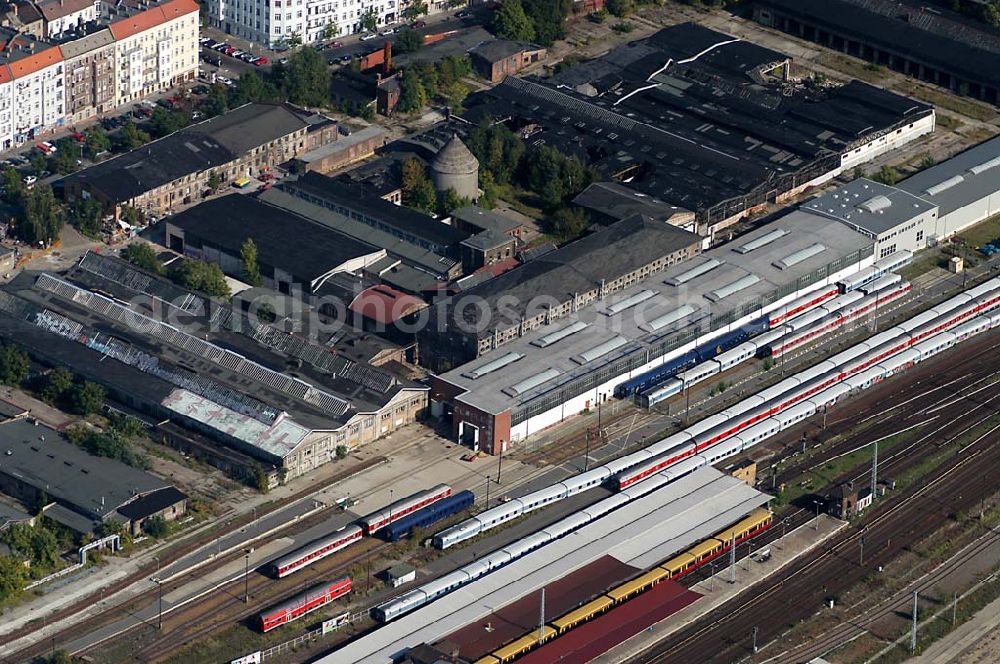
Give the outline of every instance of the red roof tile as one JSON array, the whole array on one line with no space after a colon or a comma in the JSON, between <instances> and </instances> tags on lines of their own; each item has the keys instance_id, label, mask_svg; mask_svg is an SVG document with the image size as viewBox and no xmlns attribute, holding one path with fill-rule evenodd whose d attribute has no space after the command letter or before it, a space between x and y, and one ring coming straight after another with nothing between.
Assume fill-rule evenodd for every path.
<instances>
[{"instance_id":1,"label":"red roof tile","mask_svg":"<svg viewBox=\"0 0 1000 664\"><path fill-rule=\"evenodd\" d=\"M9 62L8 66L14 79L20 79L42 70L47 67L58 63L62 61L62 55L60 49L54 46L50 46L44 50L38 52Z\"/></svg>"},{"instance_id":2,"label":"red roof tile","mask_svg":"<svg viewBox=\"0 0 1000 664\"><path fill-rule=\"evenodd\" d=\"M116 40L120 40L140 33L193 12L197 13L199 9L198 4L193 0L170 0L170 1L147 10L111 23L110 28Z\"/></svg>"},{"instance_id":3,"label":"red roof tile","mask_svg":"<svg viewBox=\"0 0 1000 664\"><path fill-rule=\"evenodd\" d=\"M8 66L5 64L0 64L0 84L10 83L13 79L13 77Z\"/></svg>"},{"instance_id":4,"label":"red roof tile","mask_svg":"<svg viewBox=\"0 0 1000 664\"><path fill-rule=\"evenodd\" d=\"M401 292L384 285L377 285L363 291L349 304L349 310L383 324L391 324L410 313L425 307L426 303L418 298Z\"/></svg>"}]
</instances>

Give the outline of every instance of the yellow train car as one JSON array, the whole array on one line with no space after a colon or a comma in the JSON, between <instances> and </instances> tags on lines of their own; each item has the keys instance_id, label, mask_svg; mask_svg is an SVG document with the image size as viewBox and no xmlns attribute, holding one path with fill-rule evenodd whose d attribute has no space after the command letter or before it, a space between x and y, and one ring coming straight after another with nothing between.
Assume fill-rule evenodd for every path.
<instances>
[{"instance_id":1,"label":"yellow train car","mask_svg":"<svg viewBox=\"0 0 1000 664\"><path fill-rule=\"evenodd\" d=\"M477 660L476 660L475 664L498 664L500 660L492 655L487 655Z\"/></svg>"},{"instance_id":2,"label":"yellow train car","mask_svg":"<svg viewBox=\"0 0 1000 664\"><path fill-rule=\"evenodd\" d=\"M733 540L734 534L737 542L741 541L753 532L771 524L773 516L769 510L758 508L747 517L730 527L720 532L716 535L716 539L724 542L728 545Z\"/></svg>"},{"instance_id":3,"label":"yellow train car","mask_svg":"<svg viewBox=\"0 0 1000 664\"><path fill-rule=\"evenodd\" d=\"M710 538L702 542L691 547L687 552L695 559L696 563L700 563L710 558L721 551L725 547L721 541L714 538Z\"/></svg>"},{"instance_id":4,"label":"yellow train car","mask_svg":"<svg viewBox=\"0 0 1000 664\"><path fill-rule=\"evenodd\" d=\"M538 630L533 630L530 633L499 649L495 650L492 654L500 664L505 664L526 653L539 644L539 634ZM546 641L557 634L556 630L546 624L543 629L543 641Z\"/></svg>"},{"instance_id":5,"label":"yellow train car","mask_svg":"<svg viewBox=\"0 0 1000 664\"><path fill-rule=\"evenodd\" d=\"M676 556L659 567L668 572L671 578L679 576L691 569L697 562L693 556L687 551Z\"/></svg>"},{"instance_id":6,"label":"yellow train car","mask_svg":"<svg viewBox=\"0 0 1000 664\"><path fill-rule=\"evenodd\" d=\"M614 605L615 602L607 596L602 596L554 620L549 623L559 634L563 634L576 626L593 618L607 610Z\"/></svg>"},{"instance_id":7,"label":"yellow train car","mask_svg":"<svg viewBox=\"0 0 1000 664\"><path fill-rule=\"evenodd\" d=\"M660 581L670 578L669 573L664 569L657 567L633 580L625 583L608 592L607 595L617 603L620 603L647 590Z\"/></svg>"}]
</instances>

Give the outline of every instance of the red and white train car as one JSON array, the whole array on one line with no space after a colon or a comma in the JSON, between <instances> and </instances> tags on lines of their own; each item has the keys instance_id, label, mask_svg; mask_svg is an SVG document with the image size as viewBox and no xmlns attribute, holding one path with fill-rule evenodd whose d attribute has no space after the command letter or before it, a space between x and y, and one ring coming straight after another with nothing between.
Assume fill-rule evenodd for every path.
<instances>
[{"instance_id":1,"label":"red and white train car","mask_svg":"<svg viewBox=\"0 0 1000 664\"><path fill-rule=\"evenodd\" d=\"M348 594L352 588L352 583L350 577L344 577L318 585L263 612L258 615L259 626L262 632L267 632L295 620Z\"/></svg>"},{"instance_id":2,"label":"red and white train car","mask_svg":"<svg viewBox=\"0 0 1000 664\"><path fill-rule=\"evenodd\" d=\"M362 527L352 524L331 534L312 541L302 547L279 558L270 563L269 569L273 576L282 578L295 572L362 539L364 535Z\"/></svg>"},{"instance_id":3,"label":"red and white train car","mask_svg":"<svg viewBox=\"0 0 1000 664\"><path fill-rule=\"evenodd\" d=\"M450 486L443 484L439 484L432 488L395 501L390 505L367 516L360 521L366 535L371 535L387 525L437 501L452 495L452 490Z\"/></svg>"}]
</instances>

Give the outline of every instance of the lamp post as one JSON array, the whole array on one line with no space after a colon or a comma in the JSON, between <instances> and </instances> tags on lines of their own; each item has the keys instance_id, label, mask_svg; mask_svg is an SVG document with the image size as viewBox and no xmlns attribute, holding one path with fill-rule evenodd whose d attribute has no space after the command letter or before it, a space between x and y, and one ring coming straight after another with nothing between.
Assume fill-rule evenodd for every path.
<instances>
[{"instance_id":1,"label":"lamp post","mask_svg":"<svg viewBox=\"0 0 1000 664\"><path fill-rule=\"evenodd\" d=\"M162 631L162 617L163 613L162 600L162 581L157 577L153 577L151 580L157 584L158 590L158 616L157 629Z\"/></svg>"},{"instance_id":2,"label":"lamp post","mask_svg":"<svg viewBox=\"0 0 1000 664\"><path fill-rule=\"evenodd\" d=\"M244 603L248 605L249 599L248 579L249 571L249 559L251 554L252 554L254 550L252 547L244 550L245 558L245 590Z\"/></svg>"}]
</instances>

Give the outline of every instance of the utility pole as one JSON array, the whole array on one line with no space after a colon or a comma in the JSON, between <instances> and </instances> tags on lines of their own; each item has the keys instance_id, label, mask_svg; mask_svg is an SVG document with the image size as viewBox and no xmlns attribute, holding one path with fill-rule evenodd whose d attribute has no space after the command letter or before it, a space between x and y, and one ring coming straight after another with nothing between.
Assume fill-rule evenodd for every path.
<instances>
[{"instance_id":1,"label":"utility pole","mask_svg":"<svg viewBox=\"0 0 1000 664\"><path fill-rule=\"evenodd\" d=\"M253 551L253 547L244 550L245 556L245 592L244 603L248 604L249 600L248 578L249 572L249 560L250 556Z\"/></svg>"},{"instance_id":2,"label":"utility pole","mask_svg":"<svg viewBox=\"0 0 1000 664\"><path fill-rule=\"evenodd\" d=\"M758 627L754 625L752 634L753 640L753 653L757 653L758 651L757 641Z\"/></svg>"},{"instance_id":3,"label":"utility pole","mask_svg":"<svg viewBox=\"0 0 1000 664\"><path fill-rule=\"evenodd\" d=\"M584 472L587 472L589 469L589 462L590 444L592 432L589 428L585 431L586 446L584 462L585 462L584 468Z\"/></svg>"},{"instance_id":4,"label":"utility pole","mask_svg":"<svg viewBox=\"0 0 1000 664\"><path fill-rule=\"evenodd\" d=\"M912 616L910 640L910 648L911 654L915 653L917 642L917 622L918 600L918 594L916 590L912 593Z\"/></svg>"},{"instance_id":5,"label":"utility pole","mask_svg":"<svg viewBox=\"0 0 1000 664\"><path fill-rule=\"evenodd\" d=\"M541 590L539 625L539 632L538 639L539 643L544 643L545 610L545 590L544 586Z\"/></svg>"},{"instance_id":6,"label":"utility pole","mask_svg":"<svg viewBox=\"0 0 1000 664\"><path fill-rule=\"evenodd\" d=\"M487 475L485 485L486 483L486 495L485 502L486 508L489 508L490 502L489 497L490 483L490 479Z\"/></svg>"},{"instance_id":7,"label":"utility pole","mask_svg":"<svg viewBox=\"0 0 1000 664\"><path fill-rule=\"evenodd\" d=\"M150 579L157 584L158 588L158 618L157 629L162 631L162 582L158 577Z\"/></svg>"},{"instance_id":8,"label":"utility pole","mask_svg":"<svg viewBox=\"0 0 1000 664\"><path fill-rule=\"evenodd\" d=\"M860 551L859 562L859 566L864 566L864 535L861 535L859 542Z\"/></svg>"},{"instance_id":9,"label":"utility pole","mask_svg":"<svg viewBox=\"0 0 1000 664\"><path fill-rule=\"evenodd\" d=\"M871 486L872 498L873 502L877 496L876 492L877 486L878 451L878 443L876 440L873 444L872 470L871 473Z\"/></svg>"},{"instance_id":10,"label":"utility pole","mask_svg":"<svg viewBox=\"0 0 1000 664\"><path fill-rule=\"evenodd\" d=\"M502 438L500 442L500 447L498 463L497 478L496 482L498 485L501 484L501 480L502 458L505 446Z\"/></svg>"},{"instance_id":11,"label":"utility pole","mask_svg":"<svg viewBox=\"0 0 1000 664\"><path fill-rule=\"evenodd\" d=\"M957 613L957 591L955 591L953 596L952 613L952 626L956 625Z\"/></svg>"}]
</instances>

